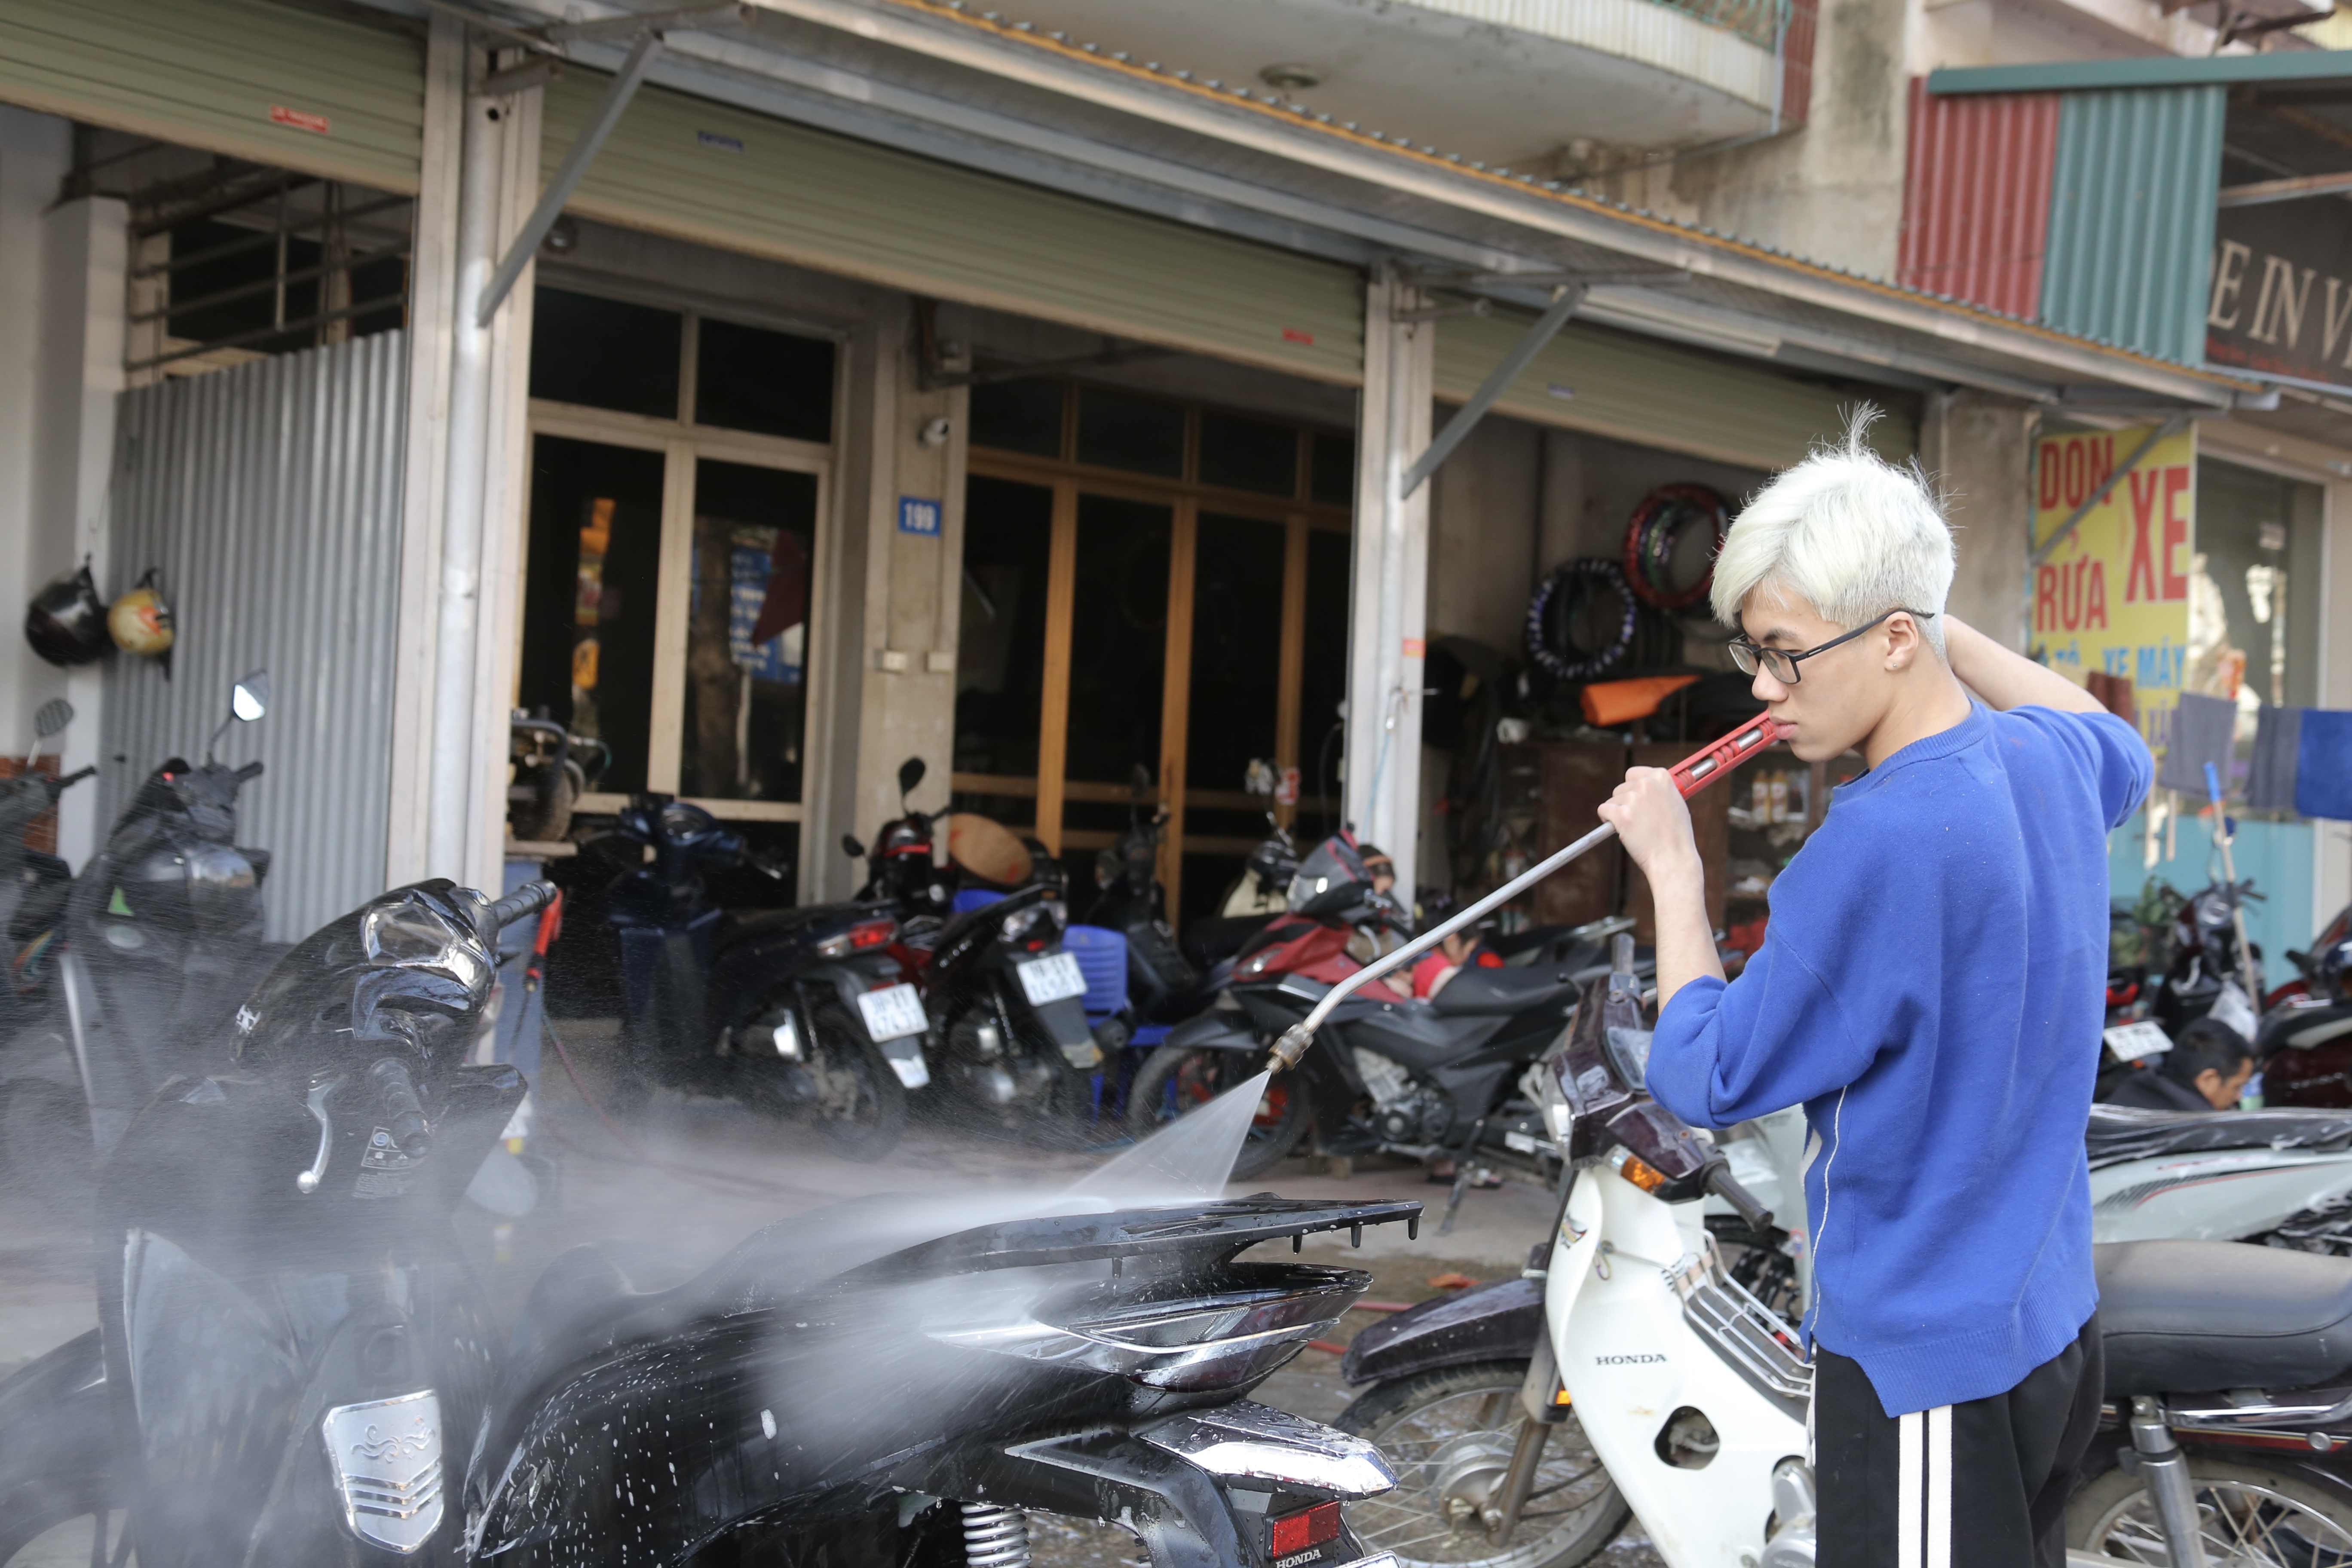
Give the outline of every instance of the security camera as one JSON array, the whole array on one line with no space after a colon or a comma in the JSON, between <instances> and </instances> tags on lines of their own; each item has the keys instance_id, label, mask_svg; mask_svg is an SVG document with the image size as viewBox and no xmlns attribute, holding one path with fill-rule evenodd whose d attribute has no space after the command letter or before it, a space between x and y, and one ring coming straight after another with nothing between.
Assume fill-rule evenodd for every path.
<instances>
[{"instance_id":1,"label":"security camera","mask_svg":"<svg viewBox=\"0 0 2352 1568\"><path fill-rule=\"evenodd\" d=\"M951 420L944 416L927 420L921 427L919 437L921 445L927 447L935 448L944 446L950 439L952 428Z\"/></svg>"}]
</instances>

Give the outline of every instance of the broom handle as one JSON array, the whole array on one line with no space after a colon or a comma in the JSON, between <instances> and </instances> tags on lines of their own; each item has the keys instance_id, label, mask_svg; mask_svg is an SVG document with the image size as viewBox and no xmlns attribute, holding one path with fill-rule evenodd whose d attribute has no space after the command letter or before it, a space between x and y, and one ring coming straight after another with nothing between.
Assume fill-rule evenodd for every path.
<instances>
[{"instance_id":1,"label":"broom handle","mask_svg":"<svg viewBox=\"0 0 2352 1568\"><path fill-rule=\"evenodd\" d=\"M1318 1028L1337 1006L1354 992L1399 968L1616 835L1614 826L1604 823L1428 931L1344 978L1321 997L1304 1020L1285 1032L1272 1048L1276 1069L1297 1066ZM1702 749L1667 770L1681 795L1688 798L1728 773L1735 762L1780 738L1781 727L1769 713Z\"/></svg>"}]
</instances>

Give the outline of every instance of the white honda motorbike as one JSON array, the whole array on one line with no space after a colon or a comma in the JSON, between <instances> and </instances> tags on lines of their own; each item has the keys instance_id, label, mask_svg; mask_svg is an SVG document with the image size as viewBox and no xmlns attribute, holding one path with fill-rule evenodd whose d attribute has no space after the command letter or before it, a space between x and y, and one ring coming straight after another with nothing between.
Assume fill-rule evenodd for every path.
<instances>
[{"instance_id":1,"label":"white honda motorbike","mask_svg":"<svg viewBox=\"0 0 2352 1568\"><path fill-rule=\"evenodd\" d=\"M1581 1008L1565 1041L1538 1067L1544 1121L1568 1162L1557 1226L1520 1279L1415 1309L1358 1334L1342 1366L1348 1383L1371 1384L1337 1423L1378 1446L1401 1478L1393 1492L1349 1504L1349 1521L1367 1551L1391 1552L1404 1567L1564 1568L1589 1560L1633 1518L1671 1568L1809 1568L1815 1560L1814 1489L1805 1428L1811 1375L1792 1326L1727 1269L1704 1199L1719 1200L1751 1235L1774 1226L1729 1158L1738 1147L1698 1134L1642 1092L1648 1045L1635 978L1623 971ZM2163 1239L2098 1247L2109 1400L2120 1413L2095 1438L2066 1519L2071 1561L2294 1567L2352 1563L2352 1477L2330 1457L2352 1429L2352 1262L2268 1248ZM1740 1155L1767 1185L1778 1177L1752 1148Z\"/></svg>"}]
</instances>

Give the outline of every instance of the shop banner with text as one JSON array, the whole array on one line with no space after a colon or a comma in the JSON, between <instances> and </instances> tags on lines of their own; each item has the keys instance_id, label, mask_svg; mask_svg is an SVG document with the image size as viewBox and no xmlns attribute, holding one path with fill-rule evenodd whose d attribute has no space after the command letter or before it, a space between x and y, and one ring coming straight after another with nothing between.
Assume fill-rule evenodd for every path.
<instances>
[{"instance_id":1,"label":"shop banner with text","mask_svg":"<svg viewBox=\"0 0 2352 1568\"><path fill-rule=\"evenodd\" d=\"M2101 671L2131 680L2139 727L2152 746L2163 745L2187 668L2189 579L2193 568L2196 457L2195 428L2191 426L2149 447L2041 564L2031 569L2032 652L2077 681L2089 672ZM2153 426L2045 436L2036 446L2032 539L2037 552L2154 432Z\"/></svg>"}]
</instances>

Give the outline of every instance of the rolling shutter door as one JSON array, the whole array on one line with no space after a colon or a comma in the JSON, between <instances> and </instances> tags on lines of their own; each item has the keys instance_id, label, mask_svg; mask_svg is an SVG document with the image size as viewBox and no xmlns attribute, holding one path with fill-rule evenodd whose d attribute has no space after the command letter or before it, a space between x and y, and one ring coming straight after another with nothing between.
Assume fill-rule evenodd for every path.
<instances>
[{"instance_id":1,"label":"rolling shutter door","mask_svg":"<svg viewBox=\"0 0 2352 1568\"><path fill-rule=\"evenodd\" d=\"M1742 465L1778 470L1802 458L1813 442L1841 433L1854 395L1779 375L1769 369L1677 349L1668 344L1571 322L1500 396L1497 410L1528 420ZM1523 333L1533 316L1498 310L1493 315L1445 321L1438 326L1433 381L1440 400L1465 401ZM1873 429L1873 445L1892 458L1908 458L1917 436L1908 420L1892 412Z\"/></svg>"},{"instance_id":2,"label":"rolling shutter door","mask_svg":"<svg viewBox=\"0 0 2352 1568\"><path fill-rule=\"evenodd\" d=\"M200 5L161 0L7 0L0 8L0 101L307 174L414 195L420 176L424 85L422 37L396 20L383 25L257 0L207 0Z\"/></svg>"},{"instance_id":3,"label":"rolling shutter door","mask_svg":"<svg viewBox=\"0 0 2352 1568\"><path fill-rule=\"evenodd\" d=\"M1354 269L813 130L650 86L633 101L568 205L583 216L844 274L935 297L996 308L1325 380L1352 384L1361 377L1362 281ZM605 79L578 72L547 89L541 168L554 170L605 89Z\"/></svg>"}]
</instances>

